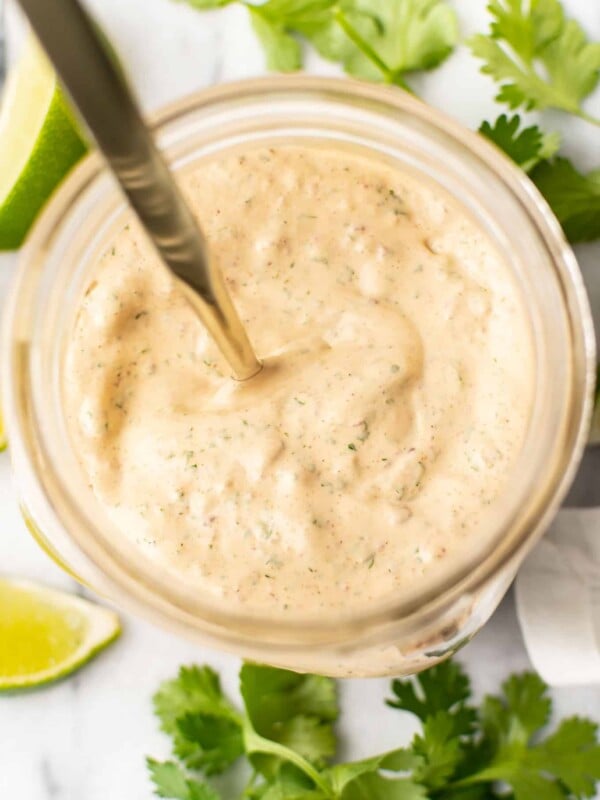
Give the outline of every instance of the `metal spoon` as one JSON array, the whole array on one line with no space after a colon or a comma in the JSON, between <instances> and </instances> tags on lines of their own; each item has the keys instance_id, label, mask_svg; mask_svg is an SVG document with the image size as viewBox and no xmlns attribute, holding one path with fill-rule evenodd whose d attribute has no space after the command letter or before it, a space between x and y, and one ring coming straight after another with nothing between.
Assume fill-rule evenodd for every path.
<instances>
[{"instance_id":1,"label":"metal spoon","mask_svg":"<svg viewBox=\"0 0 600 800\"><path fill-rule=\"evenodd\" d=\"M258 373L261 368L224 283L221 273L211 261L204 238L157 148L126 83L96 27L77 0L18 0L32 26L140 220L164 261L181 282L186 295L222 352L237 379L244 380Z\"/></svg>"}]
</instances>

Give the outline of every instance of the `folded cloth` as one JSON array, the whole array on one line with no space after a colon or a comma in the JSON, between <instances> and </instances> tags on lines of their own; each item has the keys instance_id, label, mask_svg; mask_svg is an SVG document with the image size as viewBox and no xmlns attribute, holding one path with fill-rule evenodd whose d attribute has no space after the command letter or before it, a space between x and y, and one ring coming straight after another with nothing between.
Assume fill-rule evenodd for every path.
<instances>
[{"instance_id":1,"label":"folded cloth","mask_svg":"<svg viewBox=\"0 0 600 800\"><path fill-rule=\"evenodd\" d=\"M560 511L549 531L528 557L518 573L515 585L517 612L527 650L535 668L546 682L553 686L561 686L600 683L600 508L567 508Z\"/></svg>"}]
</instances>

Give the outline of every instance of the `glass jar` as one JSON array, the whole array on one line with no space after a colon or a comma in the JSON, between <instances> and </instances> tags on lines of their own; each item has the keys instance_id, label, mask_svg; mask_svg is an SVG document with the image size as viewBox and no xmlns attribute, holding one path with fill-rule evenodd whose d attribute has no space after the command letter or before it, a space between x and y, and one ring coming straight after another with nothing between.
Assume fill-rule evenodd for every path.
<instances>
[{"instance_id":1,"label":"glass jar","mask_svg":"<svg viewBox=\"0 0 600 800\"><path fill-rule=\"evenodd\" d=\"M98 155L90 155L63 184L41 216L24 250L4 320L2 375L5 415L13 463L29 525L45 549L74 575L119 606L145 615L179 632L255 660L332 675L408 674L423 669L457 649L484 624L506 591L522 559L549 523L570 483L582 453L590 417L595 359L594 335L589 307L576 261L547 205L525 176L489 143L404 92L350 81L299 76L270 78L220 86L185 99L164 110L154 122L158 140L176 171L190 170L201 158L234 148L294 141L362 150L437 182L458 199L491 238L513 272L525 300L534 346L536 367L534 401L526 440L500 504L490 513L479 550L471 549L448 572L377 607L328 619L275 619L234 612L167 578L110 530L112 525L87 484L68 435L61 400L61 365L76 309L93 265L130 212Z\"/></svg>"}]
</instances>

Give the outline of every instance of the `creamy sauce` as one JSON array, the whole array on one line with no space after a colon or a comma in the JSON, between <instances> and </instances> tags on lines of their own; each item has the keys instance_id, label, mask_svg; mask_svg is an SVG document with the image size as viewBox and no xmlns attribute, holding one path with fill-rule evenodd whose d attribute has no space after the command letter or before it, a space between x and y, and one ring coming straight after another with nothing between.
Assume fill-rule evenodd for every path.
<instances>
[{"instance_id":1,"label":"creamy sauce","mask_svg":"<svg viewBox=\"0 0 600 800\"><path fill-rule=\"evenodd\" d=\"M231 608L292 615L366 608L426 579L483 539L481 519L501 494L523 442L531 406L534 364L529 328L516 283L489 240L454 200L439 188L377 161L315 148L285 147L255 150L203 163L184 179L184 189L203 226L264 369L259 378L236 384L211 341L136 226L127 226L102 257L79 310L65 364L65 399L73 441L92 489L119 531L162 568Z\"/></svg>"}]
</instances>

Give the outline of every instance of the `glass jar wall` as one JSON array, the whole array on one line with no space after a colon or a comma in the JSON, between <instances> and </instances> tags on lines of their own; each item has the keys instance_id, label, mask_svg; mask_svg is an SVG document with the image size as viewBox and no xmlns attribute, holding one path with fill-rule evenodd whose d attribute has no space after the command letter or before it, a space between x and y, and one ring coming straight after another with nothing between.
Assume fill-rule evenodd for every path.
<instances>
[{"instance_id":1,"label":"glass jar wall","mask_svg":"<svg viewBox=\"0 0 600 800\"><path fill-rule=\"evenodd\" d=\"M99 254L105 250L129 212L97 155L87 158L65 182L42 215L23 252L4 325L2 379L6 419L13 462L29 525L48 552L80 579L116 603L188 635L255 659L291 668L335 675L405 674L423 669L458 648L487 620L508 587L521 560L546 526L568 487L582 451L587 430L595 366L593 331L588 305L575 259L546 205L529 181L489 144L403 92L354 82L289 76L227 85L192 96L166 109L155 122L158 138L176 172L187 172L206 157L263 144L301 143L358 151L423 176L452 194L490 237L512 271L525 301L534 345L536 369L533 407L525 444L500 506L487 516L479 547L471 550L444 574L398 594L376 607L316 620L295 615L284 620L253 613L242 614L169 579L122 539L88 485L69 436L62 403L61 366L77 308Z\"/></svg>"}]
</instances>

